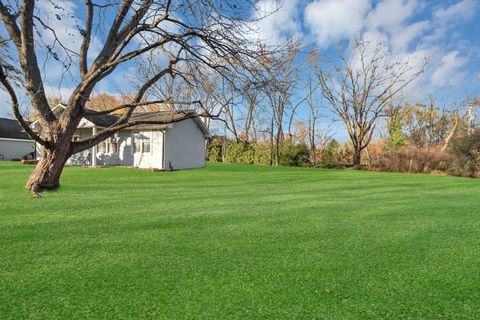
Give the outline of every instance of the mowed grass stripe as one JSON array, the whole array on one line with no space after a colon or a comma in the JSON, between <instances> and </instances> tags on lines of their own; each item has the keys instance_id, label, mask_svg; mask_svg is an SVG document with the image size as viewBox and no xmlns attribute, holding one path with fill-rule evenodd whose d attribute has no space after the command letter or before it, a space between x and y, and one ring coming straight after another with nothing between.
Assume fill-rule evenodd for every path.
<instances>
[{"instance_id":1,"label":"mowed grass stripe","mask_svg":"<svg viewBox=\"0 0 480 320\"><path fill-rule=\"evenodd\" d=\"M214 164L202 169L163 173L116 168L97 169L83 168L65 168L60 191L46 193L41 200L32 199L23 186L33 167L3 161L0 166L0 318L5 319L283 319L477 319L480 314L480 181L462 178L422 175L295 168L277 168Z\"/></svg>"}]
</instances>

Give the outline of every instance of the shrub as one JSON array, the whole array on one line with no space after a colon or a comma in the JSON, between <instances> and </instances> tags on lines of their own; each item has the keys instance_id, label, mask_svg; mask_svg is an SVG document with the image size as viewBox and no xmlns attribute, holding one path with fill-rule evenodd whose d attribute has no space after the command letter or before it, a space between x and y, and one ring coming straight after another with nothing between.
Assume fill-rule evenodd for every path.
<instances>
[{"instance_id":1,"label":"shrub","mask_svg":"<svg viewBox=\"0 0 480 320\"><path fill-rule=\"evenodd\" d=\"M454 158L453 163L450 169L450 173L458 175L467 175L475 178L477 172L480 171L480 129L477 129L475 132L469 135L458 137L452 141L451 153Z\"/></svg>"},{"instance_id":2,"label":"shrub","mask_svg":"<svg viewBox=\"0 0 480 320\"><path fill-rule=\"evenodd\" d=\"M230 163L264 165L270 165L271 161L271 146L267 144L253 144L230 141L221 142L221 141L212 140L207 147L207 160L213 162L222 162L222 143L225 151L224 162ZM304 144L296 144L289 142L284 142L280 149L280 164L286 166L307 166L309 163L309 152L308 147Z\"/></svg>"},{"instance_id":3,"label":"shrub","mask_svg":"<svg viewBox=\"0 0 480 320\"><path fill-rule=\"evenodd\" d=\"M259 144L257 144L254 149L254 164L257 165L270 165L271 152L271 148L269 145L263 144L257 145Z\"/></svg>"},{"instance_id":4,"label":"shrub","mask_svg":"<svg viewBox=\"0 0 480 320\"><path fill-rule=\"evenodd\" d=\"M206 153L207 161L214 162L222 162L222 142L216 139L214 139L208 143Z\"/></svg>"},{"instance_id":5,"label":"shrub","mask_svg":"<svg viewBox=\"0 0 480 320\"><path fill-rule=\"evenodd\" d=\"M346 143L341 143L343 144L338 143L334 138L333 140L329 142L325 149L323 150L321 159L320 166L327 168L343 168L347 166L350 166L353 160L353 149L350 144Z\"/></svg>"},{"instance_id":6,"label":"shrub","mask_svg":"<svg viewBox=\"0 0 480 320\"><path fill-rule=\"evenodd\" d=\"M441 171L442 172L447 172L451 158L448 153L441 151L441 146L437 145L433 145L429 147L422 147L414 145L407 145L398 149L392 149L388 143L384 143L382 144L378 142L372 145L379 148L369 148L370 163L370 167L375 170L395 172L407 172L428 173Z\"/></svg>"},{"instance_id":7,"label":"shrub","mask_svg":"<svg viewBox=\"0 0 480 320\"><path fill-rule=\"evenodd\" d=\"M308 147L304 144L296 144L286 141L280 146L280 165L287 166L308 166L309 162L309 152Z\"/></svg>"},{"instance_id":8,"label":"shrub","mask_svg":"<svg viewBox=\"0 0 480 320\"><path fill-rule=\"evenodd\" d=\"M254 151L253 147L249 144L240 143L234 142L230 142L226 147L225 162L233 163L248 164L254 164Z\"/></svg>"}]
</instances>

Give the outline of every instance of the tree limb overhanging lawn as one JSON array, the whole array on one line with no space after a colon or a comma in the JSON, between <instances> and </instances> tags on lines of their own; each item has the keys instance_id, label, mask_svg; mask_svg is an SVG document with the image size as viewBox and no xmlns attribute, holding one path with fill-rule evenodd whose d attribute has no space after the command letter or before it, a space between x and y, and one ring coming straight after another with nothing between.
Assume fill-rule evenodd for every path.
<instances>
[{"instance_id":1,"label":"tree limb overhanging lawn","mask_svg":"<svg viewBox=\"0 0 480 320\"><path fill-rule=\"evenodd\" d=\"M480 317L480 181L453 177L294 168L276 168L230 165L208 165L205 169L163 173L116 168L101 169L65 168L63 186L59 191L46 194L42 200L32 199L22 185L33 167L4 162L0 166L0 319L179 319L188 318L221 319L247 318L270 319L316 318L331 319L475 319Z\"/></svg>"}]
</instances>

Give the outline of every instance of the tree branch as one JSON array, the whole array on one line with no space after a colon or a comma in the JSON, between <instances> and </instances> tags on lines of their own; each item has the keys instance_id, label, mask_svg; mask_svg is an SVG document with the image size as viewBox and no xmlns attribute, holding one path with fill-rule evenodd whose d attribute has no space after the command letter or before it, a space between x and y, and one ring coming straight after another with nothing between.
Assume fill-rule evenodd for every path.
<instances>
[{"instance_id":1,"label":"tree branch","mask_svg":"<svg viewBox=\"0 0 480 320\"><path fill-rule=\"evenodd\" d=\"M16 46L19 47L21 46L21 39L20 30L16 22L17 16L18 18L18 13L16 14L11 14L8 9L4 4L2 0L0 0L0 18L4 24L10 37L13 41Z\"/></svg>"},{"instance_id":2,"label":"tree branch","mask_svg":"<svg viewBox=\"0 0 480 320\"><path fill-rule=\"evenodd\" d=\"M30 98L33 107L36 111L42 123L50 124L57 120L55 116L50 108L46 97L40 70L38 64L35 48L33 25L33 15L35 4L35 0L24 0L20 15L20 44L17 48L25 82L25 86L27 93Z\"/></svg>"},{"instance_id":3,"label":"tree branch","mask_svg":"<svg viewBox=\"0 0 480 320\"><path fill-rule=\"evenodd\" d=\"M80 74L82 79L84 79L88 71L88 52L91 40L92 27L93 21L94 12L94 8L91 0L85 0L86 12L86 18L85 29L82 34L84 38L80 50Z\"/></svg>"},{"instance_id":4,"label":"tree branch","mask_svg":"<svg viewBox=\"0 0 480 320\"><path fill-rule=\"evenodd\" d=\"M48 143L44 140L32 130L28 123L24 120L19 107L18 99L15 92L13 88L9 82L2 66L0 64L0 81L7 91L11 99L12 104L11 106L15 117L19 123L28 135L34 140L43 146L48 147Z\"/></svg>"}]
</instances>

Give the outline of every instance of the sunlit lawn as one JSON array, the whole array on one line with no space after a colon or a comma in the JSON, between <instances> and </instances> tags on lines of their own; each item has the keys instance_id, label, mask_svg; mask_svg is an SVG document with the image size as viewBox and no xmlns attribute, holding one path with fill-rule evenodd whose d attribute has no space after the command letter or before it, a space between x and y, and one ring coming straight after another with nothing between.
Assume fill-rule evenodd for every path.
<instances>
[{"instance_id":1,"label":"sunlit lawn","mask_svg":"<svg viewBox=\"0 0 480 320\"><path fill-rule=\"evenodd\" d=\"M228 165L209 165L203 169L164 173L115 168L104 169L66 168L59 191L46 193L41 200L32 199L23 186L32 167L3 161L0 165L0 319L299 319L480 319L480 180L437 176L291 168L274 168Z\"/></svg>"}]
</instances>

